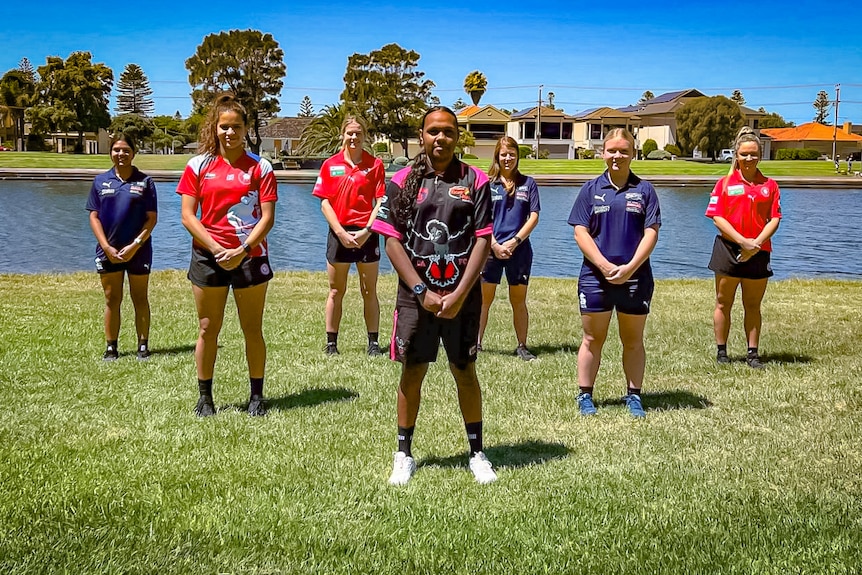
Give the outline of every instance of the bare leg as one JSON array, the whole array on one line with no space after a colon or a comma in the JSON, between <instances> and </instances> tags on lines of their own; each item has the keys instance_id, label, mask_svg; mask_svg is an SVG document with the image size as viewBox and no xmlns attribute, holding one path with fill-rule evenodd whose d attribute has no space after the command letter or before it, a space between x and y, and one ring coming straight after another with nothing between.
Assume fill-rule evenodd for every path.
<instances>
[{"instance_id":1,"label":"bare leg","mask_svg":"<svg viewBox=\"0 0 862 575\"><path fill-rule=\"evenodd\" d=\"M760 334L762 325L761 303L766 291L768 278L758 279L759 280L744 279L741 281L742 289L742 301L744 308L744 327L747 337L748 347L758 347Z\"/></svg>"},{"instance_id":2,"label":"bare leg","mask_svg":"<svg viewBox=\"0 0 862 575\"><path fill-rule=\"evenodd\" d=\"M130 293L135 312L135 322L138 340L148 340L150 328L150 307L148 299L148 288L149 274L133 275L129 274Z\"/></svg>"},{"instance_id":3,"label":"bare leg","mask_svg":"<svg viewBox=\"0 0 862 575\"><path fill-rule=\"evenodd\" d=\"M100 280L103 288L105 299L104 324L105 341L116 341L119 337L121 314L121 305L123 297L124 271L100 274Z\"/></svg>"},{"instance_id":4,"label":"bare leg","mask_svg":"<svg viewBox=\"0 0 862 575\"><path fill-rule=\"evenodd\" d=\"M234 289L234 298L236 303L240 325L244 335L246 356L250 378L263 378L265 373L266 349L262 328L263 314L268 282L246 288Z\"/></svg>"},{"instance_id":5,"label":"bare leg","mask_svg":"<svg viewBox=\"0 0 862 575\"><path fill-rule=\"evenodd\" d=\"M478 343L481 345L489 316L489 310L495 298L496 289L498 284L482 282L481 286L482 292L482 307L480 315L480 319Z\"/></svg>"},{"instance_id":6,"label":"bare leg","mask_svg":"<svg viewBox=\"0 0 862 575\"><path fill-rule=\"evenodd\" d=\"M229 287L201 287L192 285L199 321L199 336L196 343L195 356L198 380L212 379L217 352L218 342L218 335L222 326L225 307L229 290Z\"/></svg>"},{"instance_id":7,"label":"bare leg","mask_svg":"<svg viewBox=\"0 0 862 575\"><path fill-rule=\"evenodd\" d=\"M344 263L339 263L335 264L327 263L327 271L330 289L326 304L325 319L325 327L327 332L338 332L342 315L342 306L343 298L347 288L347 282L350 264Z\"/></svg>"},{"instance_id":8,"label":"bare leg","mask_svg":"<svg viewBox=\"0 0 862 575\"><path fill-rule=\"evenodd\" d=\"M582 388L590 388L594 387L601 361L602 349L606 339L612 312L585 313L581 314L583 331L583 338L578 353L578 385Z\"/></svg>"},{"instance_id":9,"label":"bare leg","mask_svg":"<svg viewBox=\"0 0 862 575\"><path fill-rule=\"evenodd\" d=\"M457 385L459 404L465 424L482 421L482 400L481 391L476 372L474 362L469 362L464 369L460 369L454 364L450 362L449 366Z\"/></svg>"},{"instance_id":10,"label":"bare leg","mask_svg":"<svg viewBox=\"0 0 862 575\"><path fill-rule=\"evenodd\" d=\"M726 345L728 340L731 323L731 312L734 301L736 290L741 280L737 278L716 274L715 278L716 298L716 304L713 315L715 340L717 345Z\"/></svg>"},{"instance_id":11,"label":"bare leg","mask_svg":"<svg viewBox=\"0 0 862 575\"><path fill-rule=\"evenodd\" d=\"M364 318L367 332L379 332L379 322L380 310L379 301L377 293L377 285L379 269L379 262L371 263L357 263L357 268L359 275L360 289L364 305Z\"/></svg>"},{"instance_id":12,"label":"bare leg","mask_svg":"<svg viewBox=\"0 0 862 575\"><path fill-rule=\"evenodd\" d=\"M627 382L627 387L640 390L643 382L645 367L645 353L643 337L647 315L635 315L618 313L619 333L623 349L622 354L623 367Z\"/></svg>"},{"instance_id":13,"label":"bare leg","mask_svg":"<svg viewBox=\"0 0 862 575\"><path fill-rule=\"evenodd\" d=\"M516 337L519 345L526 346L528 333L529 319L529 314L526 303L527 289L528 285L517 285L513 286L509 286L509 297L513 312L513 320Z\"/></svg>"},{"instance_id":14,"label":"bare leg","mask_svg":"<svg viewBox=\"0 0 862 575\"><path fill-rule=\"evenodd\" d=\"M421 396L421 386L428 369L428 363L421 363L419 364L403 364L401 376L397 396L397 414L398 426L406 428L414 427L417 419Z\"/></svg>"}]
</instances>

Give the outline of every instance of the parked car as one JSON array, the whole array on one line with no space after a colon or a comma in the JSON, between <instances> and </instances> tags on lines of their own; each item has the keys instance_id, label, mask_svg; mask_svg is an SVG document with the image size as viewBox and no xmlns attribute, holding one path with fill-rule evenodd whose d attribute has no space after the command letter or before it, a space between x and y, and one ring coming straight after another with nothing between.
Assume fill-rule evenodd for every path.
<instances>
[{"instance_id":1,"label":"parked car","mask_svg":"<svg viewBox=\"0 0 862 575\"><path fill-rule=\"evenodd\" d=\"M646 156L646 160L669 160L673 159L673 154L667 151L663 150L654 150Z\"/></svg>"},{"instance_id":2,"label":"parked car","mask_svg":"<svg viewBox=\"0 0 862 575\"><path fill-rule=\"evenodd\" d=\"M0 145L0 151L13 151L12 148L7 147L2 145Z\"/></svg>"},{"instance_id":3,"label":"parked car","mask_svg":"<svg viewBox=\"0 0 862 575\"><path fill-rule=\"evenodd\" d=\"M722 149L719 156L719 161L724 162L732 162L734 155L733 149Z\"/></svg>"}]
</instances>

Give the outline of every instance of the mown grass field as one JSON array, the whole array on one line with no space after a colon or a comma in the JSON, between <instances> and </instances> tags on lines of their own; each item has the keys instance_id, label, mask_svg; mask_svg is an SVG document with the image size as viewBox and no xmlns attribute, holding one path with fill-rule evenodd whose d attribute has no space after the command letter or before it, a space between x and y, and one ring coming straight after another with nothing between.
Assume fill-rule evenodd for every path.
<instances>
[{"instance_id":1,"label":"mown grass field","mask_svg":"<svg viewBox=\"0 0 862 575\"><path fill-rule=\"evenodd\" d=\"M528 364L515 359L510 311L500 289L477 368L484 391L486 450L500 477L487 487L476 484L466 467L466 443L451 376L443 363L430 367L413 449L420 467L409 486L394 489L386 484L395 443L395 388L400 366L364 355L364 335L356 277L351 278L337 358L323 356L323 310L328 284L320 273L277 274L270 287L266 313L268 418L249 418L243 410L248 392L240 332L230 303L216 369L215 396L219 414L201 421L192 414L197 394L193 356L196 322L191 290L182 272L157 272L151 280L153 358L144 363L134 360L131 303L125 298L120 361L102 363L102 297L96 274L0 276L0 544L0 573L76 573L384 574L621 573L859 574L862 563L862 454L859 448L862 366L862 283L794 280L771 283L764 304L763 371L750 370L743 362L744 344L738 308L730 344L732 366L715 365L711 323L712 287L708 280L659 280L647 334L646 420L632 420L618 399L624 390L615 332L608 341L596 391L600 414L588 420L576 414L576 351L580 337L575 280L535 278L530 287L531 343L540 360ZM384 342L390 331L395 279L389 274L380 281Z\"/></svg>"},{"instance_id":2,"label":"mown grass field","mask_svg":"<svg viewBox=\"0 0 862 575\"><path fill-rule=\"evenodd\" d=\"M110 168L111 164L108 155L78 155L35 152L1 152L0 157L0 168ZM711 175L720 176L727 173L728 163L705 163L681 160L673 161L641 161L633 161L633 171L640 175ZM520 166L523 173L530 174L600 174L605 168L603 160L522 160ZM760 165L763 172L770 176L835 176L834 163L816 159L816 161L765 161ZM163 155L137 154L135 164L142 170L182 170L191 155ZM490 161L480 159L467 162L486 170ZM842 169L846 171L846 163L842 161Z\"/></svg>"}]
</instances>

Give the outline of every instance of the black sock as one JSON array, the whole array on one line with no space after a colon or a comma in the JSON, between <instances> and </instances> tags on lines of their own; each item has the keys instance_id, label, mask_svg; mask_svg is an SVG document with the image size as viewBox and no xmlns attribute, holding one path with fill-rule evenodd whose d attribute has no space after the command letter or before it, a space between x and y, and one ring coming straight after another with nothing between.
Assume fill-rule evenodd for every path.
<instances>
[{"instance_id":1,"label":"black sock","mask_svg":"<svg viewBox=\"0 0 862 575\"><path fill-rule=\"evenodd\" d=\"M641 393L641 389L639 388L628 387L626 392L630 395L640 395Z\"/></svg>"},{"instance_id":2,"label":"black sock","mask_svg":"<svg viewBox=\"0 0 862 575\"><path fill-rule=\"evenodd\" d=\"M379 332L368 332L368 341L369 345L371 344L378 343Z\"/></svg>"},{"instance_id":3,"label":"black sock","mask_svg":"<svg viewBox=\"0 0 862 575\"><path fill-rule=\"evenodd\" d=\"M726 355L727 353L727 345L725 344L718 344L717 347L718 354L721 354Z\"/></svg>"},{"instance_id":4,"label":"black sock","mask_svg":"<svg viewBox=\"0 0 862 575\"><path fill-rule=\"evenodd\" d=\"M410 428L398 426L397 438L398 442L398 451L403 452L408 456L412 456L412 450L411 452L412 445L413 433L416 425L409 427Z\"/></svg>"},{"instance_id":5,"label":"black sock","mask_svg":"<svg viewBox=\"0 0 862 575\"><path fill-rule=\"evenodd\" d=\"M250 378L250 395L253 396L263 396L263 390L264 378L262 377L260 378Z\"/></svg>"},{"instance_id":6,"label":"black sock","mask_svg":"<svg viewBox=\"0 0 862 575\"><path fill-rule=\"evenodd\" d=\"M106 343L107 348L112 348L115 352L118 348L118 340L108 340Z\"/></svg>"},{"instance_id":7,"label":"black sock","mask_svg":"<svg viewBox=\"0 0 862 575\"><path fill-rule=\"evenodd\" d=\"M591 385L590 387L579 387L579 390L581 394L588 394L592 395L594 389Z\"/></svg>"},{"instance_id":8,"label":"black sock","mask_svg":"<svg viewBox=\"0 0 862 575\"><path fill-rule=\"evenodd\" d=\"M212 396L212 391L213 379L212 378L208 379L198 379L198 383L199 391L200 395Z\"/></svg>"},{"instance_id":9,"label":"black sock","mask_svg":"<svg viewBox=\"0 0 862 575\"><path fill-rule=\"evenodd\" d=\"M758 348L756 347L749 347L748 350L748 357L753 357L758 356Z\"/></svg>"},{"instance_id":10,"label":"black sock","mask_svg":"<svg viewBox=\"0 0 862 575\"><path fill-rule=\"evenodd\" d=\"M469 423L465 424L465 427L470 448L470 456L472 456L483 449L483 445L482 428L483 424L482 420L477 422Z\"/></svg>"},{"instance_id":11,"label":"black sock","mask_svg":"<svg viewBox=\"0 0 862 575\"><path fill-rule=\"evenodd\" d=\"M327 338L327 344L337 344L338 332L326 332Z\"/></svg>"}]
</instances>

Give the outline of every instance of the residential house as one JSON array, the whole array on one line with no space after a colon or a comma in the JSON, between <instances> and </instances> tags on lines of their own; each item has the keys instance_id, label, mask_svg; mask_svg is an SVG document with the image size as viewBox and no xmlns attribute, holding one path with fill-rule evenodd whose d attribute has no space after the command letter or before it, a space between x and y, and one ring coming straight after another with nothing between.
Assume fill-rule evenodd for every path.
<instances>
[{"instance_id":1,"label":"residential house","mask_svg":"<svg viewBox=\"0 0 862 575\"><path fill-rule=\"evenodd\" d=\"M283 155L294 155L303 131L313 119L312 117L286 117L271 119L267 125L260 129L261 141L260 151L270 153L274 158Z\"/></svg>"},{"instance_id":2,"label":"residential house","mask_svg":"<svg viewBox=\"0 0 862 575\"><path fill-rule=\"evenodd\" d=\"M831 158L833 142L835 142L836 152L841 158L846 158L848 154L854 153L857 157L862 149L862 136L851 133L852 126L849 122L840 127L828 126L814 122L810 122L796 127L762 129L762 134L769 137L772 142L772 153L766 156L774 159L776 150L792 148L805 148L814 149Z\"/></svg>"},{"instance_id":3,"label":"residential house","mask_svg":"<svg viewBox=\"0 0 862 575\"><path fill-rule=\"evenodd\" d=\"M469 148L469 153L481 158L492 158L494 149L498 140L507 134L507 127L510 121L510 115L492 105L479 106L475 105L469 105L457 112L459 129L471 132L475 140L475 145Z\"/></svg>"},{"instance_id":4,"label":"residential house","mask_svg":"<svg viewBox=\"0 0 862 575\"><path fill-rule=\"evenodd\" d=\"M576 157L573 135L574 131L575 117L550 107L543 106L523 110L512 115L507 134L517 140L520 144L531 146L534 150L539 149L547 152L549 158L564 159L572 159ZM540 123L540 130L536 130L537 123Z\"/></svg>"},{"instance_id":5,"label":"residential house","mask_svg":"<svg viewBox=\"0 0 862 575\"><path fill-rule=\"evenodd\" d=\"M583 111L574 115L575 121L573 134L574 144L577 149L592 150L598 154L602 152L604 138L611 129L618 128L625 128L634 134L638 134L638 127L640 120L639 116L630 112L624 112L608 107L601 107ZM637 148L641 147L638 142Z\"/></svg>"}]
</instances>

